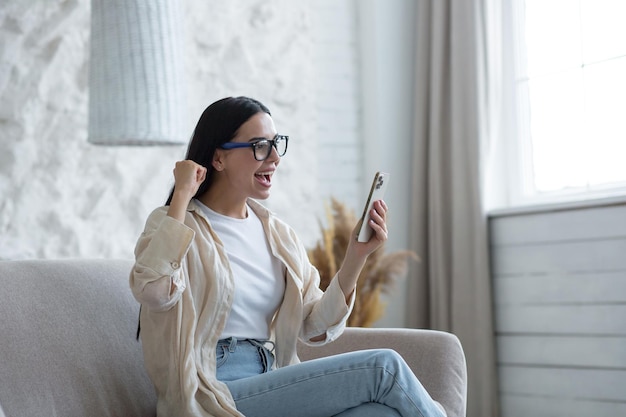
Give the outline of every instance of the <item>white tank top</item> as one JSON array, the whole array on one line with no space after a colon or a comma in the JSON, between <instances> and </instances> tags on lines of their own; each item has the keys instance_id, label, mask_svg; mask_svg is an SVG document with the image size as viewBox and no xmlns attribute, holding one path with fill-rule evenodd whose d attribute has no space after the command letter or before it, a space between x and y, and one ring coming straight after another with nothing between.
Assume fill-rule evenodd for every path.
<instances>
[{"instance_id":1,"label":"white tank top","mask_svg":"<svg viewBox=\"0 0 626 417\"><path fill-rule=\"evenodd\" d=\"M280 261L272 255L271 250L260 219L251 208L247 207L248 218L238 219L219 214L198 201L212 228L216 232L223 244L234 276L235 288L232 308L220 339L231 337L265 340L269 339L271 322L283 298L285 289L285 274L284 267Z\"/></svg>"}]
</instances>

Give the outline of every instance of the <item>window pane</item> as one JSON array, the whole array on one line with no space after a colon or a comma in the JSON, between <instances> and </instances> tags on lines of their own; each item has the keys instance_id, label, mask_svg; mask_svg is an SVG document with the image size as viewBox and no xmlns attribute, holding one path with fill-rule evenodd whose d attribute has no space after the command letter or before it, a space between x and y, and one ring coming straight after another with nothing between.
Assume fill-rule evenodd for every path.
<instances>
[{"instance_id":1,"label":"window pane","mask_svg":"<svg viewBox=\"0 0 626 417\"><path fill-rule=\"evenodd\" d=\"M583 36L583 42L582 46L585 63L595 62L621 56L626 55L626 1L622 0L581 0Z\"/></svg>"},{"instance_id":2,"label":"window pane","mask_svg":"<svg viewBox=\"0 0 626 417\"><path fill-rule=\"evenodd\" d=\"M582 74L580 70L576 70L565 73L531 79L529 83L531 137L532 143L534 182L538 192L552 191L569 187L585 186L587 182L585 170L580 168L586 166L586 149L585 142L586 138L582 126L583 117L582 82Z\"/></svg>"},{"instance_id":3,"label":"window pane","mask_svg":"<svg viewBox=\"0 0 626 417\"><path fill-rule=\"evenodd\" d=\"M525 19L525 36L528 64L528 76L535 76L578 67L582 64L581 49L580 45L581 41L580 7L578 1L566 0L526 0Z\"/></svg>"},{"instance_id":4,"label":"window pane","mask_svg":"<svg viewBox=\"0 0 626 417\"><path fill-rule=\"evenodd\" d=\"M588 143L589 184L594 185L622 181L626 181L626 57L586 67L584 72L585 82L585 114L586 126L585 133Z\"/></svg>"}]
</instances>

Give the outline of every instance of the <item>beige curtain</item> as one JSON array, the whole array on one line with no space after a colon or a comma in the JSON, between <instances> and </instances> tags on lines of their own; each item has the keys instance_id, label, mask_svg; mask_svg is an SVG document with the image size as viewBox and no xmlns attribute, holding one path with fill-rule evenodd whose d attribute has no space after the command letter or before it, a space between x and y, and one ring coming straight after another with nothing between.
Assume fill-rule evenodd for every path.
<instances>
[{"instance_id":1,"label":"beige curtain","mask_svg":"<svg viewBox=\"0 0 626 417\"><path fill-rule=\"evenodd\" d=\"M494 86L497 80L497 48L491 35L498 24L497 0L420 0L417 9L416 40L416 87L413 162L411 247L423 258L413 274L417 279L409 280L409 325L454 332L460 339L466 354L468 369L468 417L491 417L497 415L497 389L492 304L489 264L487 223L484 208L483 186L485 179L482 167L493 139L498 108Z\"/></svg>"}]
</instances>

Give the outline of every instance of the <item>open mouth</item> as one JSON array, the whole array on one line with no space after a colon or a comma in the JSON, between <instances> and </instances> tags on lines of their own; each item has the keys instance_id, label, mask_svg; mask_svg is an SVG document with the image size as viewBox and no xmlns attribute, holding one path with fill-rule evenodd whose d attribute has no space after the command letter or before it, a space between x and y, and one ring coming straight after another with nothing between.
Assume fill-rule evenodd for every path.
<instances>
[{"instance_id":1,"label":"open mouth","mask_svg":"<svg viewBox=\"0 0 626 417\"><path fill-rule=\"evenodd\" d=\"M262 184L266 186L271 186L271 177L272 179L273 172L261 172L255 174L255 178Z\"/></svg>"}]
</instances>

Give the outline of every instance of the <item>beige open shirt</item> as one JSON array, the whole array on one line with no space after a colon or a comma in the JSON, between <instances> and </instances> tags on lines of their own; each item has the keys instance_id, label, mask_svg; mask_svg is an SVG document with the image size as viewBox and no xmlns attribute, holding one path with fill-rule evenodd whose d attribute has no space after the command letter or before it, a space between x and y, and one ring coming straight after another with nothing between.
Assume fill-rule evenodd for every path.
<instances>
[{"instance_id":1,"label":"beige open shirt","mask_svg":"<svg viewBox=\"0 0 626 417\"><path fill-rule=\"evenodd\" d=\"M141 321L141 335L146 369L155 386L158 398L157 413L158 417L173 416L241 416L226 386L216 379L216 345L226 321L232 304L235 282L222 243L193 199L189 204L184 224L166 215L168 207L160 207L150 214L135 249L136 262L130 275L130 285L136 299L142 304ZM284 265L286 282L284 298L272 322L272 339L275 343L276 368L298 363L296 344L298 338L308 343L311 338L326 333L326 340L315 344L322 344L334 340L342 333L354 303L354 292L348 305L335 276L325 293L319 289L319 272L309 262L306 250L292 229L255 200L247 201L261 220L273 254Z\"/></svg>"}]
</instances>

